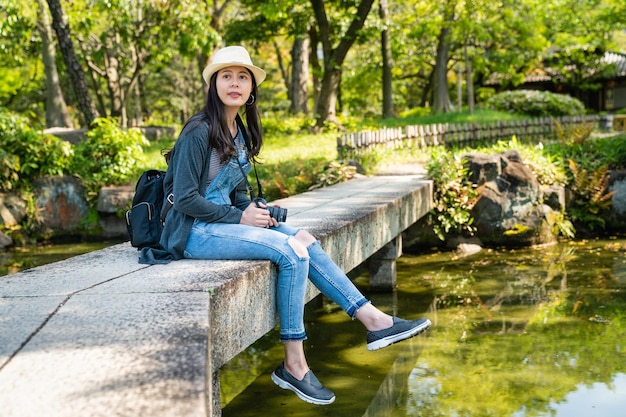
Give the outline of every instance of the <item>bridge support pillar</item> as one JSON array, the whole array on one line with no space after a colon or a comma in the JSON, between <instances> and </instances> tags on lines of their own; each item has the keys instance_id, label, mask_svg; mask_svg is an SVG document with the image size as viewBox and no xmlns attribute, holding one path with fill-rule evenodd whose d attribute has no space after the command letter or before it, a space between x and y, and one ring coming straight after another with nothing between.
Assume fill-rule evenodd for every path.
<instances>
[{"instance_id":1,"label":"bridge support pillar","mask_svg":"<svg viewBox=\"0 0 626 417\"><path fill-rule=\"evenodd\" d=\"M369 259L370 285L370 289L374 291L392 291L396 288L397 282L396 261L402 254L402 235L400 234L377 252Z\"/></svg>"}]
</instances>

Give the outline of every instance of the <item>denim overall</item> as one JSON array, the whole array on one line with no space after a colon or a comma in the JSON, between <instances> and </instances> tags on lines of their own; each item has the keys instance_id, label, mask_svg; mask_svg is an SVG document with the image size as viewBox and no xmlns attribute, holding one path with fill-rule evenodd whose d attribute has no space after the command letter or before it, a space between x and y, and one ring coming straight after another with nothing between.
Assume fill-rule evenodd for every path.
<instances>
[{"instance_id":1,"label":"denim overall","mask_svg":"<svg viewBox=\"0 0 626 417\"><path fill-rule=\"evenodd\" d=\"M276 295L277 307L280 323L280 341L297 341L306 339L303 318L307 276L321 292L340 306L352 319L360 307L368 301L322 249L317 240L307 248L309 257L300 257L289 243L299 230L283 223L276 227L263 228L240 224L220 223L207 223L196 219L187 241L184 253L185 258L224 260L270 260L278 266L277 291ZM239 162L233 157L220 171L207 188L204 198L213 203L231 205L230 194L243 179L242 169L247 174L251 168L245 149L239 149L238 154ZM237 137L242 144L241 133Z\"/></svg>"}]
</instances>

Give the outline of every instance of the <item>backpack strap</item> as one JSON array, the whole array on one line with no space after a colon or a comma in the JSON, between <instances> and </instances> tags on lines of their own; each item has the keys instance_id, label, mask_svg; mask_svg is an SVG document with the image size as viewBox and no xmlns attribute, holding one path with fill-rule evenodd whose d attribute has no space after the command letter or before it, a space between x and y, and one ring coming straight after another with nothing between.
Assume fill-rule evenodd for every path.
<instances>
[{"instance_id":1,"label":"backpack strap","mask_svg":"<svg viewBox=\"0 0 626 417\"><path fill-rule=\"evenodd\" d=\"M169 211L170 211L174 204L174 202L173 197L174 199L173 193L169 193L171 194L168 194L164 202L165 206L162 210L160 217L161 224L164 225L165 223L166 217Z\"/></svg>"},{"instance_id":2,"label":"backpack strap","mask_svg":"<svg viewBox=\"0 0 626 417\"><path fill-rule=\"evenodd\" d=\"M236 121L239 129L242 133L246 147L249 154L251 151L251 142L250 138L248 134L247 127L243 123L239 114L236 114ZM254 160L252 160L253 165L257 184L258 192L258 198L264 198L261 184L259 179L258 174ZM244 178L246 181L248 188L251 193L252 199L254 199L254 193L252 192L252 188L247 179L246 175L244 173ZM243 168L242 171L243 174Z\"/></svg>"}]
</instances>

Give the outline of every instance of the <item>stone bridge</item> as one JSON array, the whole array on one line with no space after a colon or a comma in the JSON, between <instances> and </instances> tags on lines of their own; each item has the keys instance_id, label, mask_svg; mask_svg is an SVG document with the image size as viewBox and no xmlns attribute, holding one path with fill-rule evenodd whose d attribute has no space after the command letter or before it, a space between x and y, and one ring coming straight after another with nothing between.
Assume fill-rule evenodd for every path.
<instances>
[{"instance_id":1,"label":"stone bridge","mask_svg":"<svg viewBox=\"0 0 626 417\"><path fill-rule=\"evenodd\" d=\"M221 416L219 368L276 326L275 293L276 271L270 261L218 261L182 260L165 265L141 266L137 261L137 251L126 242L108 248L0 278L0 414L4 417L44 416L48 417L131 416ZM392 291L396 284L395 263L402 250L402 233L430 210L432 203L432 183L417 174L362 178L297 195L280 201L280 205L289 210L288 224L308 229L320 240L324 248L343 270L350 271L367 261L370 269L370 287ZM320 293L310 285L306 296L308 302Z\"/></svg>"}]
</instances>

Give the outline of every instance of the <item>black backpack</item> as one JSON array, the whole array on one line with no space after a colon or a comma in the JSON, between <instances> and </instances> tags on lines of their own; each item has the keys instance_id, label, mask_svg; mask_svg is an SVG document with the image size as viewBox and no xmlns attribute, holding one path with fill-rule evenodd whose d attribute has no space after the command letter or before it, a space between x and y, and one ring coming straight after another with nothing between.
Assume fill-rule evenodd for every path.
<instances>
[{"instance_id":1,"label":"black backpack","mask_svg":"<svg viewBox=\"0 0 626 417\"><path fill-rule=\"evenodd\" d=\"M126 212L126 223L131 245L137 248L149 247L158 248L165 217L174 202L169 199L166 203L163 183L165 176L165 171L157 170L148 170L143 173L136 184L135 193L132 203L132 208ZM168 206L163 210L164 202Z\"/></svg>"}]
</instances>

